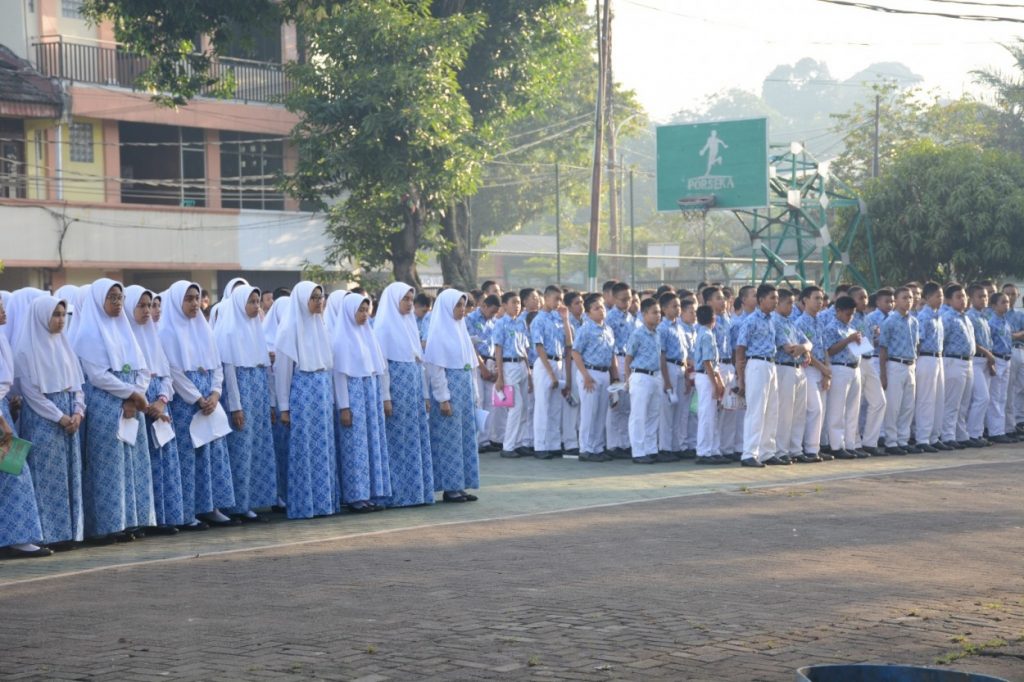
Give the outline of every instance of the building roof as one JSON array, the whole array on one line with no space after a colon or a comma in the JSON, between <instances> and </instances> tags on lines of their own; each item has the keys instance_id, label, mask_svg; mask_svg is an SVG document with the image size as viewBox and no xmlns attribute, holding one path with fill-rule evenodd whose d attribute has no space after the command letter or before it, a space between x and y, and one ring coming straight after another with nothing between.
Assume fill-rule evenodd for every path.
<instances>
[{"instance_id":1,"label":"building roof","mask_svg":"<svg viewBox=\"0 0 1024 682\"><path fill-rule=\"evenodd\" d=\"M59 118L62 110L62 98L60 88L56 80L47 78L33 68L31 63L19 57L6 46L0 45L0 115L16 117L39 118Z\"/></svg>"}]
</instances>

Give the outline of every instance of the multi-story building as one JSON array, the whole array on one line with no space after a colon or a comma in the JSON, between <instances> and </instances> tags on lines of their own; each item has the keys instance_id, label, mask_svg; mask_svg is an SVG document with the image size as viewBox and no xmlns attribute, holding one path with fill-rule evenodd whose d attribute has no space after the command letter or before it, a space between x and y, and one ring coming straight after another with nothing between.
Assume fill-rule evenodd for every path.
<instances>
[{"instance_id":1,"label":"multi-story building","mask_svg":"<svg viewBox=\"0 0 1024 682\"><path fill-rule=\"evenodd\" d=\"M153 104L149 93L133 90L134 79L145 66L145 58L126 52L114 42L111 25L91 26L80 17L81 0L6 0L0 33L0 123L0 289L33 286L53 289L65 283L81 284L104 275L158 289L186 277L217 293L227 278L239 273L264 288L294 284L303 263L322 264L326 242L323 219L303 210L276 187L275 178L294 169L296 158L286 136L298 120L279 103L290 86L283 64L298 58L295 26L286 25L255 35L245 48L229 46L214 67L216 73L232 72L237 87L232 99L199 97L179 109Z\"/></svg>"}]
</instances>

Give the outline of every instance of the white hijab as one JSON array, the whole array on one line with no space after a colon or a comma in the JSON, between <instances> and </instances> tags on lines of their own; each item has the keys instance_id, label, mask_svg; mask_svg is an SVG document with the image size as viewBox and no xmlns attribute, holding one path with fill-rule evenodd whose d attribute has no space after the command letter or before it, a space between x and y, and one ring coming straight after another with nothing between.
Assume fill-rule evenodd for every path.
<instances>
[{"instance_id":1,"label":"white hijab","mask_svg":"<svg viewBox=\"0 0 1024 682\"><path fill-rule=\"evenodd\" d=\"M7 334L0 331L0 400L2 400L8 393L13 383L14 374L13 361L13 352L6 335ZM3 302L6 310L6 305L7 297L3 297ZM3 325L3 329L9 326L9 321Z\"/></svg>"},{"instance_id":2,"label":"white hijab","mask_svg":"<svg viewBox=\"0 0 1024 682\"><path fill-rule=\"evenodd\" d=\"M350 292L346 290L335 290L328 296L325 308L324 319L326 325L329 332L333 338L338 321L342 314L342 301Z\"/></svg>"},{"instance_id":3,"label":"white hijab","mask_svg":"<svg viewBox=\"0 0 1024 682\"><path fill-rule=\"evenodd\" d=\"M322 315L314 315L309 312L308 304L314 290L323 288L313 282L301 281L293 289L283 316L279 323L275 341L276 352L289 357L300 371L332 370L333 362L331 342Z\"/></svg>"},{"instance_id":4,"label":"white hijab","mask_svg":"<svg viewBox=\"0 0 1024 682\"><path fill-rule=\"evenodd\" d=\"M57 289L54 295L57 299L65 302L66 306L66 319L64 332L70 339L72 326L76 316L76 304L78 297L78 288L76 285L66 284Z\"/></svg>"},{"instance_id":5,"label":"white hijab","mask_svg":"<svg viewBox=\"0 0 1024 682\"><path fill-rule=\"evenodd\" d=\"M68 390L80 391L84 381L80 364L64 332L53 334L49 331L50 320L55 310L62 301L49 295L34 298L29 310L29 317L21 335L14 356L15 375L23 385L27 382L46 394Z\"/></svg>"},{"instance_id":6,"label":"white hijab","mask_svg":"<svg viewBox=\"0 0 1024 682\"><path fill-rule=\"evenodd\" d=\"M222 307L230 304L231 296L235 288L240 285L249 285L246 279L239 277L235 277L228 281L223 291L221 298L217 303L213 305L210 311L209 321L212 327L216 327L221 312L223 312Z\"/></svg>"},{"instance_id":7,"label":"white hijab","mask_svg":"<svg viewBox=\"0 0 1024 682\"><path fill-rule=\"evenodd\" d=\"M243 285L235 288L220 310L218 321L214 334L222 362L239 367L256 367L269 365L269 356L259 316L249 317L245 310L248 300L252 293L260 294L260 290L249 285Z\"/></svg>"},{"instance_id":8,"label":"white hijab","mask_svg":"<svg viewBox=\"0 0 1024 682\"><path fill-rule=\"evenodd\" d=\"M197 292L201 292L199 285L193 282L179 280L173 284L162 298L162 313L158 326L159 336L170 365L174 368L186 371L201 369L211 370L220 366L221 361L211 327L200 310L194 318L188 318L181 308L187 291L191 288L195 288Z\"/></svg>"},{"instance_id":9,"label":"white hijab","mask_svg":"<svg viewBox=\"0 0 1024 682\"><path fill-rule=\"evenodd\" d=\"M153 292L138 285L133 285L125 288L125 309L134 335L145 357L147 368L152 376L165 378L170 376L170 366L160 340L156 323L151 320L142 325L137 324L134 315L134 309L138 304L143 295L148 293L155 300L156 296Z\"/></svg>"},{"instance_id":10,"label":"white hijab","mask_svg":"<svg viewBox=\"0 0 1024 682\"><path fill-rule=\"evenodd\" d=\"M371 304L369 297L351 294L343 298L341 312L333 333L333 354L335 371L351 377L364 377L372 375L382 376L386 370L386 362L368 320L363 324L357 324L355 319L358 309L364 303Z\"/></svg>"},{"instance_id":11,"label":"white hijab","mask_svg":"<svg viewBox=\"0 0 1024 682\"><path fill-rule=\"evenodd\" d=\"M93 283L77 310L71 344L79 357L93 364L110 369L115 372L141 370L146 369L146 359L136 340L124 308L118 316L112 317L106 313L103 306L109 291L115 287L123 294L123 285L109 278L101 278Z\"/></svg>"},{"instance_id":12,"label":"white hijab","mask_svg":"<svg viewBox=\"0 0 1024 682\"><path fill-rule=\"evenodd\" d=\"M476 366L477 357L465 323L465 318L456 321L453 316L453 312L460 299L468 297L465 293L449 288L439 294L431 315L426 347L424 353L424 362L450 369L459 369Z\"/></svg>"},{"instance_id":13,"label":"white hijab","mask_svg":"<svg viewBox=\"0 0 1024 682\"><path fill-rule=\"evenodd\" d=\"M373 330L384 356L389 360L400 362L417 362L423 359L423 351L414 315L411 309L408 314L402 315L399 308L402 298L415 288L401 282L395 282L386 287L382 294L374 324Z\"/></svg>"},{"instance_id":14,"label":"white hijab","mask_svg":"<svg viewBox=\"0 0 1024 682\"><path fill-rule=\"evenodd\" d=\"M275 300L262 322L263 331L266 345L269 352L276 352L276 336L280 324L288 305L288 295Z\"/></svg>"},{"instance_id":15,"label":"white hijab","mask_svg":"<svg viewBox=\"0 0 1024 682\"><path fill-rule=\"evenodd\" d=\"M33 287L26 287L14 291L10 296L9 300L5 302L8 322L2 329L8 340L11 347L16 348L19 334L29 321L29 311L31 302L36 298L47 294L43 291Z\"/></svg>"}]
</instances>

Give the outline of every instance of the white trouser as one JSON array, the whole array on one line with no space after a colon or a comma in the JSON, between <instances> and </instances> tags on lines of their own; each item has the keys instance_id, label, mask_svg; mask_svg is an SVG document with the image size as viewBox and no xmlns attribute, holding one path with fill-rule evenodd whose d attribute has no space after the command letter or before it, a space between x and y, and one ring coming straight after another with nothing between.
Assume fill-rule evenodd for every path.
<instances>
[{"instance_id":1,"label":"white trouser","mask_svg":"<svg viewBox=\"0 0 1024 682\"><path fill-rule=\"evenodd\" d=\"M659 429L659 450L678 453L684 449L684 441L689 413L689 403L684 401L683 391L685 387L684 374L681 367L669 361L667 365L669 378L669 384L678 399L674 405L663 393L663 398L660 402Z\"/></svg>"},{"instance_id":2,"label":"white trouser","mask_svg":"<svg viewBox=\"0 0 1024 682\"><path fill-rule=\"evenodd\" d=\"M631 399L631 409L628 421L629 437L633 458L658 454L658 424L660 413L659 404L663 399L663 383L660 376L653 376L633 371L630 377L629 388Z\"/></svg>"},{"instance_id":3,"label":"white trouser","mask_svg":"<svg viewBox=\"0 0 1024 682\"><path fill-rule=\"evenodd\" d=\"M722 412L714 395L715 386L713 380L703 372L695 374L695 390L697 391L698 403L696 437L696 453L698 457L703 457L721 454L720 450L718 420Z\"/></svg>"},{"instance_id":4,"label":"white trouser","mask_svg":"<svg viewBox=\"0 0 1024 682\"><path fill-rule=\"evenodd\" d=\"M743 434L744 412L740 410L723 410L719 413L718 426L718 441L721 454L731 454L743 451ZM721 364L719 371L726 391L730 391L730 386L736 379L735 366L731 364Z\"/></svg>"},{"instance_id":5,"label":"white trouser","mask_svg":"<svg viewBox=\"0 0 1024 682\"><path fill-rule=\"evenodd\" d=\"M806 417L806 384L803 367L785 365L776 365L778 388L778 420L775 438L775 451L782 455L796 456L802 454L801 445Z\"/></svg>"},{"instance_id":6,"label":"white trouser","mask_svg":"<svg viewBox=\"0 0 1024 682\"><path fill-rule=\"evenodd\" d=\"M995 361L995 372L990 381L990 402L985 419L989 437L1005 435L1006 431L1006 422L1005 411L1010 362L997 357Z\"/></svg>"},{"instance_id":7,"label":"white trouser","mask_svg":"<svg viewBox=\"0 0 1024 682\"><path fill-rule=\"evenodd\" d=\"M567 384L571 390L571 395L576 401L576 405L571 405L567 400L563 400L562 410L561 437L564 450L574 450L579 448L580 402L580 398L578 386L575 380L578 370L577 366L568 367L572 360L567 359L565 367L569 376Z\"/></svg>"},{"instance_id":8,"label":"white trouser","mask_svg":"<svg viewBox=\"0 0 1024 682\"><path fill-rule=\"evenodd\" d=\"M827 396L827 417L830 447L835 451L853 449L859 423L860 395L860 376L859 369L841 365L833 364L831 384Z\"/></svg>"},{"instance_id":9,"label":"white trouser","mask_svg":"<svg viewBox=\"0 0 1024 682\"><path fill-rule=\"evenodd\" d=\"M1007 430L1012 430L1009 422L1013 421L1012 427L1015 428L1016 424L1024 422L1024 348L1014 346L1013 359L1011 363L1010 378L1008 387ZM1013 411L1009 410L1012 403Z\"/></svg>"},{"instance_id":10,"label":"white trouser","mask_svg":"<svg viewBox=\"0 0 1024 682\"><path fill-rule=\"evenodd\" d=\"M502 444L504 450L509 451L526 445L529 409L528 397L529 393L529 381L527 368L525 362L503 362L503 378L506 386L512 386L514 390L514 405L507 409L506 421Z\"/></svg>"},{"instance_id":11,"label":"white trouser","mask_svg":"<svg viewBox=\"0 0 1024 682\"><path fill-rule=\"evenodd\" d=\"M874 448L878 446L885 417L886 401L879 377L878 358L862 358L860 365L861 381L862 411L861 420L863 426L854 444L855 449L864 446Z\"/></svg>"},{"instance_id":12,"label":"white trouser","mask_svg":"<svg viewBox=\"0 0 1024 682\"><path fill-rule=\"evenodd\" d=\"M806 380L806 415L803 433L803 452L807 454L817 454L820 450L821 436L824 414L825 392L821 387L822 375L816 367L809 367L805 370Z\"/></svg>"},{"instance_id":13,"label":"white trouser","mask_svg":"<svg viewBox=\"0 0 1024 682\"><path fill-rule=\"evenodd\" d=\"M964 360L952 358L943 358L944 376L944 410L941 441L946 442L965 441L969 438L967 430L967 416L971 401L973 377L973 360Z\"/></svg>"},{"instance_id":14,"label":"white trouser","mask_svg":"<svg viewBox=\"0 0 1024 682\"><path fill-rule=\"evenodd\" d=\"M746 410L743 426L744 439L743 446L743 458L761 461L771 458L776 454L767 449L774 441L774 432L777 427L778 415L777 385L776 368L773 362L752 359L747 361L745 371L745 382Z\"/></svg>"},{"instance_id":15,"label":"white trouser","mask_svg":"<svg viewBox=\"0 0 1024 682\"><path fill-rule=\"evenodd\" d=\"M695 450L697 446L698 416L698 411L694 411L687 407L688 415L685 442L685 448L688 450ZM693 391L697 391L695 386L689 388L689 392L685 396L685 404L689 406L692 402ZM717 437L717 419L715 427Z\"/></svg>"},{"instance_id":16,"label":"white trouser","mask_svg":"<svg viewBox=\"0 0 1024 682\"><path fill-rule=\"evenodd\" d=\"M612 449L618 448L625 449L630 447L630 441L628 428L631 403L631 399L627 391L618 392L618 405L613 409L609 409L606 422L607 436L607 448ZM618 376L621 380L625 375L625 356L614 356L618 369Z\"/></svg>"},{"instance_id":17,"label":"white trouser","mask_svg":"<svg viewBox=\"0 0 1024 682\"><path fill-rule=\"evenodd\" d=\"M481 403L480 407L488 413L484 428L478 434L478 444L495 443L500 443L504 429L505 420L507 413L507 409L494 407L492 398L494 387L494 382L484 380L480 375L479 368L475 372L477 377L478 393ZM496 367L494 359L487 359L484 366L493 373Z\"/></svg>"},{"instance_id":18,"label":"white trouser","mask_svg":"<svg viewBox=\"0 0 1024 682\"><path fill-rule=\"evenodd\" d=\"M971 401L967 419L967 428L968 434L971 439L981 438L984 434L985 418L990 399L990 392L989 388L991 376L987 368L987 359L983 357L974 357L973 362L973 375Z\"/></svg>"},{"instance_id":19,"label":"white trouser","mask_svg":"<svg viewBox=\"0 0 1024 682\"><path fill-rule=\"evenodd\" d=\"M609 373L592 370L587 370L595 384L594 391L585 391L582 373L574 372L574 376L580 398L579 415L580 419L579 436L579 446L581 454L599 454L605 451L606 443L606 422L609 409L609 395L607 391L610 381Z\"/></svg>"},{"instance_id":20,"label":"white trouser","mask_svg":"<svg viewBox=\"0 0 1024 682\"><path fill-rule=\"evenodd\" d=\"M561 451L562 447L561 429L562 425L562 410L565 403L559 384L564 378L562 363L549 360L555 375L554 381L539 357L533 365L534 389L533 421L534 449L538 452Z\"/></svg>"},{"instance_id":21,"label":"white trouser","mask_svg":"<svg viewBox=\"0 0 1024 682\"><path fill-rule=\"evenodd\" d=\"M893 361L888 361L887 366L886 410L884 430L885 434L885 442L887 447L906 446L909 441L915 402L915 378L914 367Z\"/></svg>"},{"instance_id":22,"label":"white trouser","mask_svg":"<svg viewBox=\"0 0 1024 682\"><path fill-rule=\"evenodd\" d=\"M932 444L940 440L945 407L943 371L944 364L941 358L921 355L918 359L915 369L916 392L915 397L915 438L918 445Z\"/></svg>"}]
</instances>

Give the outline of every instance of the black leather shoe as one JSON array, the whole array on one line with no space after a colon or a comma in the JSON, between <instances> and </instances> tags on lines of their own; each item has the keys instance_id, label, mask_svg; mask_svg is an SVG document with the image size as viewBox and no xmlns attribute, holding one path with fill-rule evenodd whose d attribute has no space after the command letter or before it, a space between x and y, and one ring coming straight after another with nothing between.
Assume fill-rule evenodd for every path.
<instances>
[{"instance_id":1,"label":"black leather shoe","mask_svg":"<svg viewBox=\"0 0 1024 682\"><path fill-rule=\"evenodd\" d=\"M155 527L148 527L146 530L146 534L152 536L169 536L178 534L179 530L173 526L157 526Z\"/></svg>"},{"instance_id":2,"label":"black leather shoe","mask_svg":"<svg viewBox=\"0 0 1024 682\"><path fill-rule=\"evenodd\" d=\"M465 496L460 493L453 493L445 491L442 497L442 502L447 503L464 503L469 501Z\"/></svg>"},{"instance_id":3,"label":"black leather shoe","mask_svg":"<svg viewBox=\"0 0 1024 682\"><path fill-rule=\"evenodd\" d=\"M736 452L720 455L725 458L731 462L740 462L742 459L742 452Z\"/></svg>"},{"instance_id":4,"label":"black leather shoe","mask_svg":"<svg viewBox=\"0 0 1024 682\"><path fill-rule=\"evenodd\" d=\"M821 461L833 461L835 458L832 453L822 451L817 455Z\"/></svg>"},{"instance_id":5,"label":"black leather shoe","mask_svg":"<svg viewBox=\"0 0 1024 682\"><path fill-rule=\"evenodd\" d=\"M518 452L514 451L503 450L499 453L501 458L508 458L510 459L519 458L522 456Z\"/></svg>"},{"instance_id":6,"label":"black leather shoe","mask_svg":"<svg viewBox=\"0 0 1024 682\"><path fill-rule=\"evenodd\" d=\"M209 530L210 526L206 523L202 521L198 521L197 523L183 525L178 527L178 529L184 532L197 531L204 531Z\"/></svg>"},{"instance_id":7,"label":"black leather shoe","mask_svg":"<svg viewBox=\"0 0 1024 682\"><path fill-rule=\"evenodd\" d=\"M5 549L6 558L13 559L18 559L39 558L52 556L54 552L50 549L46 547L39 547L35 550L23 550L10 547Z\"/></svg>"},{"instance_id":8,"label":"black leather shoe","mask_svg":"<svg viewBox=\"0 0 1024 682\"><path fill-rule=\"evenodd\" d=\"M846 460L857 459L857 455L850 451L843 449L839 450L833 450L833 454L837 459Z\"/></svg>"},{"instance_id":9,"label":"black leather shoe","mask_svg":"<svg viewBox=\"0 0 1024 682\"><path fill-rule=\"evenodd\" d=\"M815 454L806 454L806 453L795 458L795 462L806 463L818 463L823 461L819 455Z\"/></svg>"},{"instance_id":10,"label":"black leather shoe","mask_svg":"<svg viewBox=\"0 0 1024 682\"><path fill-rule=\"evenodd\" d=\"M479 500L478 496L462 491L462 495L465 499L466 502L474 502Z\"/></svg>"},{"instance_id":11,"label":"black leather shoe","mask_svg":"<svg viewBox=\"0 0 1024 682\"><path fill-rule=\"evenodd\" d=\"M748 458L741 458L740 462L741 466L759 468L763 468L767 465L764 463L759 461L752 457Z\"/></svg>"},{"instance_id":12,"label":"black leather shoe","mask_svg":"<svg viewBox=\"0 0 1024 682\"><path fill-rule=\"evenodd\" d=\"M111 545L118 541L116 539L112 534L110 535L88 538L85 541L86 544L94 546L104 546Z\"/></svg>"},{"instance_id":13,"label":"black leather shoe","mask_svg":"<svg viewBox=\"0 0 1024 682\"><path fill-rule=\"evenodd\" d=\"M767 459L764 463L767 465L788 465L792 464L788 457L784 456L776 456Z\"/></svg>"},{"instance_id":14,"label":"black leather shoe","mask_svg":"<svg viewBox=\"0 0 1024 682\"><path fill-rule=\"evenodd\" d=\"M62 552L71 551L77 548L77 543L69 540L70 541L63 541L49 544L48 548L54 552Z\"/></svg>"},{"instance_id":15,"label":"black leather shoe","mask_svg":"<svg viewBox=\"0 0 1024 682\"><path fill-rule=\"evenodd\" d=\"M968 448L982 448L986 446L981 439L972 438L965 442Z\"/></svg>"},{"instance_id":16,"label":"black leather shoe","mask_svg":"<svg viewBox=\"0 0 1024 682\"><path fill-rule=\"evenodd\" d=\"M886 454L894 456L902 456L907 454L903 449L896 446L890 446L885 449Z\"/></svg>"},{"instance_id":17,"label":"black leather shoe","mask_svg":"<svg viewBox=\"0 0 1024 682\"><path fill-rule=\"evenodd\" d=\"M952 446L943 441L938 441L931 446L939 451L944 452L950 451L954 449Z\"/></svg>"},{"instance_id":18,"label":"black leather shoe","mask_svg":"<svg viewBox=\"0 0 1024 682\"><path fill-rule=\"evenodd\" d=\"M929 443L925 443L918 446L919 451L925 453L936 453L940 451Z\"/></svg>"},{"instance_id":19,"label":"black leather shoe","mask_svg":"<svg viewBox=\"0 0 1024 682\"><path fill-rule=\"evenodd\" d=\"M565 450L564 451L563 455L573 456L577 456L581 453L580 452L579 448L573 448Z\"/></svg>"},{"instance_id":20,"label":"black leather shoe","mask_svg":"<svg viewBox=\"0 0 1024 682\"><path fill-rule=\"evenodd\" d=\"M543 460L549 460L562 457L561 452L553 451L535 451L534 456L536 459Z\"/></svg>"},{"instance_id":21,"label":"black leather shoe","mask_svg":"<svg viewBox=\"0 0 1024 682\"><path fill-rule=\"evenodd\" d=\"M680 461L679 457L669 452L665 451L661 451L655 456L658 463L672 463Z\"/></svg>"},{"instance_id":22,"label":"black leather shoe","mask_svg":"<svg viewBox=\"0 0 1024 682\"><path fill-rule=\"evenodd\" d=\"M969 439L964 441L955 441L953 444L957 450L961 450L966 449L971 447Z\"/></svg>"},{"instance_id":23,"label":"black leather shoe","mask_svg":"<svg viewBox=\"0 0 1024 682\"><path fill-rule=\"evenodd\" d=\"M578 457L578 461L583 462L604 462L611 461L611 457L603 453L581 453Z\"/></svg>"},{"instance_id":24,"label":"black leather shoe","mask_svg":"<svg viewBox=\"0 0 1024 682\"><path fill-rule=\"evenodd\" d=\"M716 456L698 456L695 460L695 464L700 465L708 465L716 463L712 461Z\"/></svg>"},{"instance_id":25,"label":"black leather shoe","mask_svg":"<svg viewBox=\"0 0 1024 682\"><path fill-rule=\"evenodd\" d=\"M632 462L635 464L654 464L658 461L656 456L652 455L645 455L647 456L635 457L632 458Z\"/></svg>"},{"instance_id":26,"label":"black leather shoe","mask_svg":"<svg viewBox=\"0 0 1024 682\"><path fill-rule=\"evenodd\" d=\"M864 446L858 450L870 456L878 456L879 452L878 448L872 447Z\"/></svg>"},{"instance_id":27,"label":"black leather shoe","mask_svg":"<svg viewBox=\"0 0 1024 682\"><path fill-rule=\"evenodd\" d=\"M611 456L615 459L623 460L632 459L631 449L625 448L613 448L610 452Z\"/></svg>"},{"instance_id":28,"label":"black leather shoe","mask_svg":"<svg viewBox=\"0 0 1024 682\"><path fill-rule=\"evenodd\" d=\"M276 505L272 505L271 510L274 513L283 514L287 514L287 507L279 505L274 504Z\"/></svg>"},{"instance_id":29,"label":"black leather shoe","mask_svg":"<svg viewBox=\"0 0 1024 682\"><path fill-rule=\"evenodd\" d=\"M688 449L683 451L680 455L680 459L696 459L696 451L693 449Z\"/></svg>"},{"instance_id":30,"label":"black leather shoe","mask_svg":"<svg viewBox=\"0 0 1024 682\"><path fill-rule=\"evenodd\" d=\"M1012 440L1004 435L997 435L989 438L989 441L995 444L1004 445L1008 445L1017 441Z\"/></svg>"},{"instance_id":31,"label":"black leather shoe","mask_svg":"<svg viewBox=\"0 0 1024 682\"><path fill-rule=\"evenodd\" d=\"M242 521L230 517L226 520L221 521L217 520L210 514L199 515L200 519L208 524L212 527L225 528L227 527L240 526Z\"/></svg>"},{"instance_id":32,"label":"black leather shoe","mask_svg":"<svg viewBox=\"0 0 1024 682\"><path fill-rule=\"evenodd\" d=\"M375 507L368 502L364 501L346 504L348 510L353 513L361 514L372 513L376 511ZM445 492L443 502L463 502L463 499L449 499L449 493Z\"/></svg>"},{"instance_id":33,"label":"black leather shoe","mask_svg":"<svg viewBox=\"0 0 1024 682\"><path fill-rule=\"evenodd\" d=\"M530 456L534 456L535 452L534 448L526 446L522 446L515 449L515 452L519 454L521 457Z\"/></svg>"}]
</instances>

